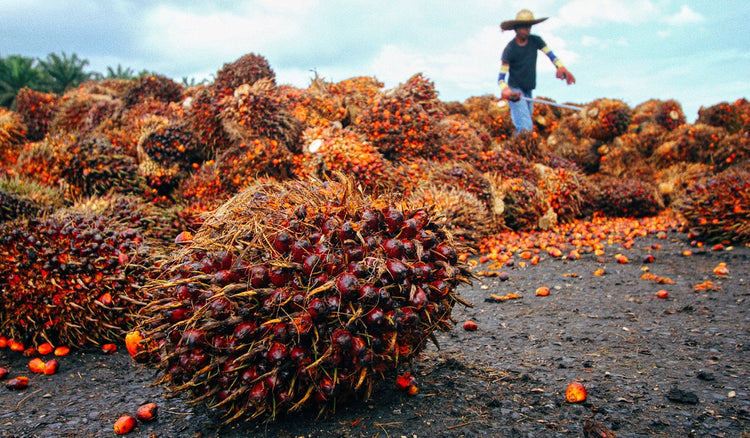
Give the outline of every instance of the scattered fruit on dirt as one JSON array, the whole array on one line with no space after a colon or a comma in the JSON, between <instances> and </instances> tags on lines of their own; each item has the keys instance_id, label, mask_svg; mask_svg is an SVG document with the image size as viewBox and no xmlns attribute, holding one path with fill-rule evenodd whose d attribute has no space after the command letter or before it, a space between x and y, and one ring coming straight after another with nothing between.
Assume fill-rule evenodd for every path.
<instances>
[{"instance_id":1,"label":"scattered fruit on dirt","mask_svg":"<svg viewBox=\"0 0 750 438\"><path fill-rule=\"evenodd\" d=\"M70 348L66 346L62 346L55 348L54 353L55 356L65 356L70 353Z\"/></svg>"},{"instance_id":2,"label":"scattered fruit on dirt","mask_svg":"<svg viewBox=\"0 0 750 438\"><path fill-rule=\"evenodd\" d=\"M0 367L0 380L4 379L8 374L8 369L4 367Z\"/></svg>"},{"instance_id":3,"label":"scattered fruit on dirt","mask_svg":"<svg viewBox=\"0 0 750 438\"><path fill-rule=\"evenodd\" d=\"M478 328L477 324L473 321L469 320L467 321L465 321L463 325L464 330L469 331L476 331Z\"/></svg>"},{"instance_id":4,"label":"scattered fruit on dirt","mask_svg":"<svg viewBox=\"0 0 750 438\"><path fill-rule=\"evenodd\" d=\"M102 344L102 349L101 349L104 354L108 354L115 353L117 350L116 344L108 343L103 345Z\"/></svg>"},{"instance_id":5,"label":"scattered fruit on dirt","mask_svg":"<svg viewBox=\"0 0 750 438\"><path fill-rule=\"evenodd\" d=\"M50 360L44 363L43 373L46 375L51 375L56 374L57 371L59 366L59 362L55 359L50 359Z\"/></svg>"},{"instance_id":6,"label":"scattered fruit on dirt","mask_svg":"<svg viewBox=\"0 0 750 438\"><path fill-rule=\"evenodd\" d=\"M727 266L725 262L721 262L713 269L713 273L718 276L728 276L729 274L729 269Z\"/></svg>"},{"instance_id":7,"label":"scattered fruit on dirt","mask_svg":"<svg viewBox=\"0 0 750 438\"><path fill-rule=\"evenodd\" d=\"M669 298L669 292L665 290L659 290L657 293L657 297L661 299L665 299Z\"/></svg>"},{"instance_id":8,"label":"scattered fruit on dirt","mask_svg":"<svg viewBox=\"0 0 750 438\"><path fill-rule=\"evenodd\" d=\"M138 421L144 422L148 422L156 419L158 411L158 406L154 403L147 403L142 405L137 409L136 413L136 417Z\"/></svg>"},{"instance_id":9,"label":"scattered fruit on dirt","mask_svg":"<svg viewBox=\"0 0 750 438\"><path fill-rule=\"evenodd\" d=\"M32 373L43 373L45 365L43 360L39 358L35 358L31 360L30 360L28 365L29 369Z\"/></svg>"},{"instance_id":10,"label":"scattered fruit on dirt","mask_svg":"<svg viewBox=\"0 0 750 438\"><path fill-rule=\"evenodd\" d=\"M579 382L574 382L568 385L566 392L566 398L568 402L573 403L577 403L585 401L587 397L587 392L583 384Z\"/></svg>"},{"instance_id":11,"label":"scattered fruit on dirt","mask_svg":"<svg viewBox=\"0 0 750 438\"><path fill-rule=\"evenodd\" d=\"M118 418L114 424L113 428L115 433L119 435L129 433L135 428L136 424L136 418L130 415L125 414Z\"/></svg>"},{"instance_id":12,"label":"scattered fruit on dirt","mask_svg":"<svg viewBox=\"0 0 750 438\"><path fill-rule=\"evenodd\" d=\"M537 296L547 296L550 294L550 290L549 287L545 286L541 286L537 288L535 293L536 293Z\"/></svg>"},{"instance_id":13,"label":"scattered fruit on dirt","mask_svg":"<svg viewBox=\"0 0 750 438\"><path fill-rule=\"evenodd\" d=\"M416 385L416 379L409 371L398 376L396 380L396 386L403 391L411 395L415 395L418 393L418 389Z\"/></svg>"},{"instance_id":14,"label":"scattered fruit on dirt","mask_svg":"<svg viewBox=\"0 0 750 438\"><path fill-rule=\"evenodd\" d=\"M7 389L14 390L22 390L27 388L29 383L29 378L24 376L20 376L12 379L8 381L5 385Z\"/></svg>"},{"instance_id":15,"label":"scattered fruit on dirt","mask_svg":"<svg viewBox=\"0 0 750 438\"><path fill-rule=\"evenodd\" d=\"M54 347L49 343L43 343L37 347L37 352L41 355L47 355L53 352L54 351Z\"/></svg>"}]
</instances>

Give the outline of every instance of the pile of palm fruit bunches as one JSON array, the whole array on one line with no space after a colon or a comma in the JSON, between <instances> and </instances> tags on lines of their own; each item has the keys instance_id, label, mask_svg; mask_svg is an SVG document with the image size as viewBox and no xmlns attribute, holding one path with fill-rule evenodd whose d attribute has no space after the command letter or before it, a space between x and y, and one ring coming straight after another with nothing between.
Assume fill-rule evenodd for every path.
<instances>
[{"instance_id":1,"label":"pile of palm fruit bunches","mask_svg":"<svg viewBox=\"0 0 750 438\"><path fill-rule=\"evenodd\" d=\"M159 368L171 389L224 410L227 420L246 416L271 418L313 403L328 407L347 397L368 394L384 373L412 360L435 330L449 329L458 285L471 277L462 263L484 241L505 231L553 230L557 225L592 217L644 217L671 210L696 239L741 243L749 242L747 163L750 152L750 104L745 98L700 109L696 123L687 123L678 101L650 100L632 108L620 100L603 98L582 105L581 112L537 103L534 110L535 133L514 136L508 107L491 95L472 97L463 102L441 102L432 82L419 73L387 91L376 78L362 76L331 83L316 75L307 89L279 84L265 57L251 53L221 67L214 81L186 88L161 74L87 82L60 95L22 88L12 109L0 108L0 338L13 340L14 349L32 349L42 343L87 347L128 338L135 359Z\"/></svg>"}]
</instances>

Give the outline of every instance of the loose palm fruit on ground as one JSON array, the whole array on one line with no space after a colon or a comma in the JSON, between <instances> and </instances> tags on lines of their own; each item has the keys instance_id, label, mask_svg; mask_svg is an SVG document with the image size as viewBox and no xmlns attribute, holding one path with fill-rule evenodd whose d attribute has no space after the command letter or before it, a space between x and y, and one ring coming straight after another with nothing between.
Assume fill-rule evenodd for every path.
<instances>
[{"instance_id":1,"label":"loose palm fruit on ground","mask_svg":"<svg viewBox=\"0 0 750 438\"><path fill-rule=\"evenodd\" d=\"M119 435L124 434L131 432L135 428L136 424L136 420L133 416L129 415L123 415L118 418L114 424L113 428L115 433Z\"/></svg>"},{"instance_id":2,"label":"loose palm fruit on ground","mask_svg":"<svg viewBox=\"0 0 750 438\"><path fill-rule=\"evenodd\" d=\"M568 402L573 403L583 402L587 397L587 392L583 384L576 382L572 382L568 387L566 391L566 398Z\"/></svg>"},{"instance_id":3,"label":"loose palm fruit on ground","mask_svg":"<svg viewBox=\"0 0 750 438\"><path fill-rule=\"evenodd\" d=\"M8 373L8 369L4 367L0 367L0 380L4 379L7 375Z\"/></svg>"},{"instance_id":4,"label":"loose palm fruit on ground","mask_svg":"<svg viewBox=\"0 0 750 438\"><path fill-rule=\"evenodd\" d=\"M5 383L6 388L13 390L22 390L27 388L29 381L28 377L20 376L14 378L10 380Z\"/></svg>"},{"instance_id":5,"label":"loose palm fruit on ground","mask_svg":"<svg viewBox=\"0 0 750 438\"><path fill-rule=\"evenodd\" d=\"M150 301L141 312L139 324L128 338L129 351L155 362L171 392L188 396L195 403L203 402L223 413L227 423L243 417L272 419L305 407L315 407L330 414L344 400L369 396L384 373L414 360L436 330L452 328L451 310L456 303L464 303L455 293L459 283L470 282L471 274L457 258L462 249L442 227L437 226L429 209L385 196L374 198L355 189L355 180L339 176L338 181L304 181L270 182L249 187L213 212L201 228L163 263L163 276L150 282L143 288Z\"/></svg>"},{"instance_id":6,"label":"loose palm fruit on ground","mask_svg":"<svg viewBox=\"0 0 750 438\"><path fill-rule=\"evenodd\" d=\"M158 406L154 403L148 403L143 405L142 405L137 409L136 414L136 419L142 422L147 422L156 419L158 411Z\"/></svg>"}]
</instances>

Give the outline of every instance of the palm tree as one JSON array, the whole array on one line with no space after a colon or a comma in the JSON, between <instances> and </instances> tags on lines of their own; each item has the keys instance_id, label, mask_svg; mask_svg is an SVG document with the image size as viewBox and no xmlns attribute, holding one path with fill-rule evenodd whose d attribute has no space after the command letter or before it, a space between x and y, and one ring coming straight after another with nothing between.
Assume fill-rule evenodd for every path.
<instances>
[{"instance_id":1,"label":"palm tree","mask_svg":"<svg viewBox=\"0 0 750 438\"><path fill-rule=\"evenodd\" d=\"M19 91L24 87L37 88L41 77L39 70L35 66L35 59L26 57L19 55L12 55L5 58L0 58L0 106L12 109L15 109L16 97Z\"/></svg>"},{"instance_id":2,"label":"palm tree","mask_svg":"<svg viewBox=\"0 0 750 438\"><path fill-rule=\"evenodd\" d=\"M106 78L111 79L123 79L128 80L133 79L136 77L133 70L129 67L124 69L120 64L118 64L116 70L111 67L107 67L107 73Z\"/></svg>"},{"instance_id":3,"label":"palm tree","mask_svg":"<svg viewBox=\"0 0 750 438\"><path fill-rule=\"evenodd\" d=\"M88 60L78 58L77 54L73 54L70 58L63 52L61 57L51 52L44 61L40 59L40 65L43 76L49 91L59 94L62 94L69 89L77 86L82 83L97 78L94 73L84 71L84 67L88 65Z\"/></svg>"}]
</instances>

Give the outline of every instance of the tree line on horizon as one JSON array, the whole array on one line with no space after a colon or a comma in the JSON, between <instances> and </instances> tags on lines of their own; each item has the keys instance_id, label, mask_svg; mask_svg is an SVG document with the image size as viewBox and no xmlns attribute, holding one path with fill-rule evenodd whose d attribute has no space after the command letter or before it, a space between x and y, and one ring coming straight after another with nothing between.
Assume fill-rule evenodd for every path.
<instances>
[{"instance_id":1,"label":"tree line on horizon","mask_svg":"<svg viewBox=\"0 0 750 438\"><path fill-rule=\"evenodd\" d=\"M129 67L124 67L119 64L114 68L108 66L105 74L99 72L87 71L89 60L78 57L75 53L69 56L63 51L61 54L51 53L44 59L18 55L0 56L0 106L11 110L15 108L16 97L19 91L24 88L61 95L84 82L108 79L121 79L128 80L155 73L146 70L136 73ZM185 86L197 85L194 78L190 79L183 77L181 82Z\"/></svg>"}]
</instances>

